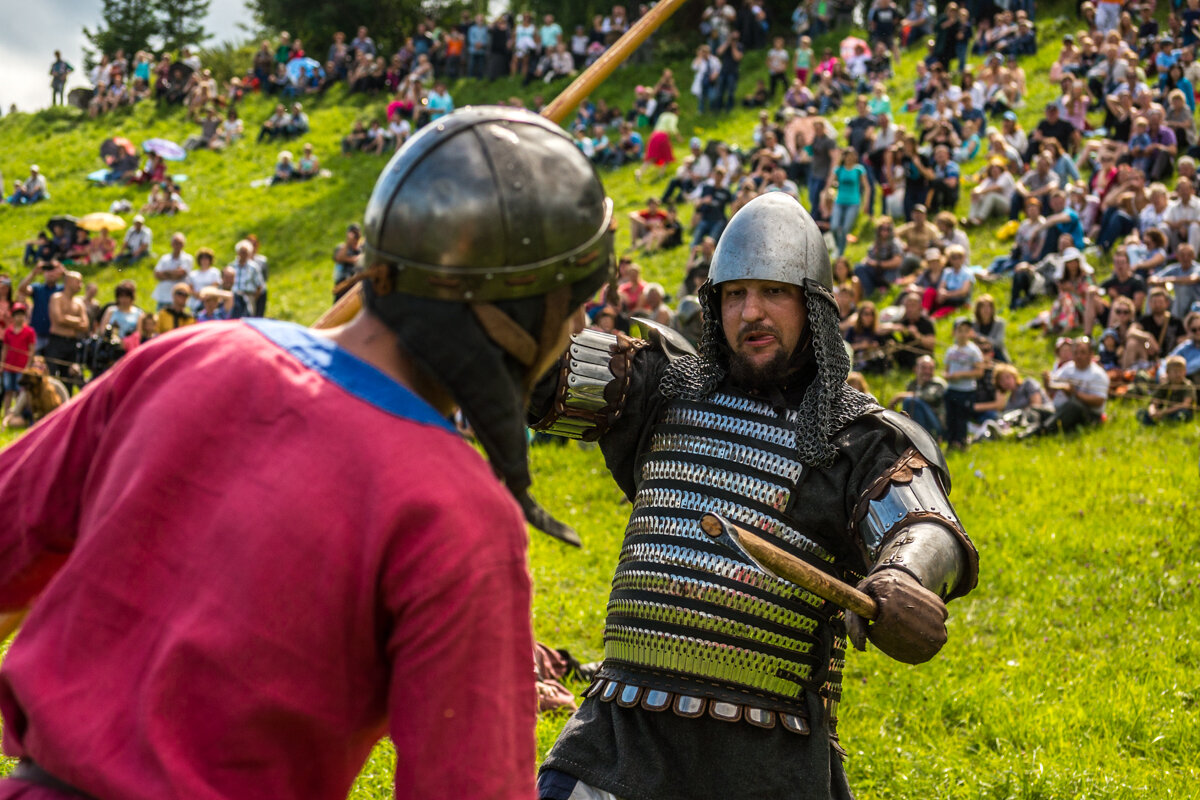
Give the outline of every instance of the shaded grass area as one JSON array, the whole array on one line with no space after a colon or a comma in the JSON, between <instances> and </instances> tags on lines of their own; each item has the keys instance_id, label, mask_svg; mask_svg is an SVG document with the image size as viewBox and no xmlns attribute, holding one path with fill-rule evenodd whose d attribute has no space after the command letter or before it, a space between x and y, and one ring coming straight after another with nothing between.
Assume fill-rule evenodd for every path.
<instances>
[{"instance_id":1,"label":"shaded grass area","mask_svg":"<svg viewBox=\"0 0 1200 800\"><path fill-rule=\"evenodd\" d=\"M951 642L935 662L918 667L900 665L872 652L850 656L841 734L859 798L1188 798L1196 795L1200 650L1190 635L1198 609L1195 507L1198 439L1195 426L1141 430L1128 404L1111 404L1112 421L1095 433L1061 440L983 445L950 457L956 507L981 551L981 587L951 607ZM161 247L175 229L188 234L190 250L209 245L227 263L237 238L256 231L272 264L270 314L307 323L327 307L332 270L329 256L347 224L358 219L384 160L362 155L346 160L337 155L339 140L358 116L382 115L382 100L334 93L305 102L314 126L309 137L333 178L268 189L251 189L250 181L270 174L279 146L243 141L224 154L196 153L177 169L191 176L184 193L193 211L177 218L149 220ZM534 621L538 638L586 661L600 657L604 604L629 507L609 476L598 452L573 445L536 447L532 456L536 494L551 511L580 530L586 548L576 551L533 533L530 559L535 582ZM93 123L62 111L0 119L0 166L11 180L35 160L51 180L52 201L28 209L0 209L0 266L14 273L24 242L53 214L103 210L117 197L143 203L142 190L88 187L82 177L100 166L96 149L107 135L183 139L195 129L176 111L145 106ZM691 74L686 56L620 70L597 94L626 108L636 84L653 83L665 62L684 91L682 130L748 147L756 112L699 116L686 90ZM1030 90L1020 121L1028 131L1057 90L1045 80L1059 37L1077 24L1064 4L1038 8L1043 52L1023 62ZM1021 368L1036 373L1052 358L1045 339L1016 330L1044 305L1009 315L1009 351ZM389 797L394 751L383 741L367 764L352 795L357 799ZM461 83L451 89L460 104L542 93L549 100L563 85L522 87L514 80L487 85ZM619 214L637 209L663 182L638 183L631 166L603 175ZM639 259L646 277L673 289L682 277L683 249ZM112 267L86 269L107 300L117 279L134 277L145 300L153 284L150 264L120 271ZM1009 246L994 239L995 224L971 232L973 262L985 264ZM890 87L894 108L909 97L916 54L908 53ZM539 755L546 753L567 717L557 713L538 720ZM241 106L251 139L272 102L252 97ZM750 54L742 68L742 93L764 72L761 54ZM906 381L905 375L870 379L883 400ZM864 215L849 255L861 256L873 231ZM900 113L897 119L911 128L913 115ZM0 431L0 447L16 437ZM840 124L851 111L831 115ZM1006 281L994 293L1006 298Z\"/></svg>"}]
</instances>

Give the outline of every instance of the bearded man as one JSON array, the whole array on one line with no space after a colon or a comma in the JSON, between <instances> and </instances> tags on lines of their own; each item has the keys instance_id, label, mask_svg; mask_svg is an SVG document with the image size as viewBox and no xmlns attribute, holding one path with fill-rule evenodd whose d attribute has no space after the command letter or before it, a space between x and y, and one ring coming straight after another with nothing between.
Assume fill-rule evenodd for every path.
<instances>
[{"instance_id":1,"label":"bearded man","mask_svg":"<svg viewBox=\"0 0 1200 800\"><path fill-rule=\"evenodd\" d=\"M734 217L716 249L709 281L700 292L707 316L698 354L689 355L665 333L650 331L650 343L589 331L575 337L553 400L540 407L539 428L598 440L614 478L634 504L607 608L604 660L583 704L548 755L538 780L542 800L850 798L836 726L846 635L861 649L868 638L891 657L910 664L929 660L946 641L946 600L966 594L977 582L977 554L946 497L950 481L938 446L922 428L844 384L850 364L839 333L828 254L816 224L794 198L772 192L750 202ZM725 516L838 579L855 582L879 604L871 624L792 584L766 575L703 534L698 521L708 511Z\"/></svg>"}]
</instances>

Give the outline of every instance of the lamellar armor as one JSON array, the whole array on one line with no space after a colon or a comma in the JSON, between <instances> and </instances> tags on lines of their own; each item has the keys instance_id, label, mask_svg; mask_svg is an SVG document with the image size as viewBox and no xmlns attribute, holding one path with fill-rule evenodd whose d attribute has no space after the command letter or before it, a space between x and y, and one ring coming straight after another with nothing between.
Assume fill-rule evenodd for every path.
<instances>
[{"instance_id":1,"label":"lamellar armor","mask_svg":"<svg viewBox=\"0 0 1200 800\"><path fill-rule=\"evenodd\" d=\"M831 729L839 699L846 644L842 609L793 584L769 576L702 532L700 518L713 512L766 536L777 546L838 580L853 583L877 569L903 569L943 599L967 592L975 582L975 552L946 496L950 483L939 448L922 429L845 385L849 364L838 335L828 259L810 216L790 197L777 193L755 199L736 215L717 248L710 280L701 293L706 319L699 355L662 354L666 337L653 332L650 344L589 330L578 336L563 364L558 396L536 427L590 440L634 425L638 450L629 491L633 505L607 608L604 662L588 696L620 705L693 717L702 715L803 734L810 730L805 692L822 695ZM815 370L801 400L790 405L743 392L725 378L728 354L719 314L719 282L744 278L792 283L804 287ZM644 419L624 418L632 394L655 391L662 399ZM662 361L650 386L630 382L637 360ZM855 460L867 454L882 466L872 475L852 479ZM773 274L761 265L782 264Z\"/></svg>"}]
</instances>

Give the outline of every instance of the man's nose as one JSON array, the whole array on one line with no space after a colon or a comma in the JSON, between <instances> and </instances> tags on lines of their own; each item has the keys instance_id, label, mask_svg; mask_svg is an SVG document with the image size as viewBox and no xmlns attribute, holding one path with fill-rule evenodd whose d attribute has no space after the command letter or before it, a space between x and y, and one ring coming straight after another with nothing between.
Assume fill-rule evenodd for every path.
<instances>
[{"instance_id":1,"label":"man's nose","mask_svg":"<svg viewBox=\"0 0 1200 800\"><path fill-rule=\"evenodd\" d=\"M762 319L764 315L764 308L760 294L756 292L747 292L745 301L742 308L742 319L748 321L756 321Z\"/></svg>"}]
</instances>

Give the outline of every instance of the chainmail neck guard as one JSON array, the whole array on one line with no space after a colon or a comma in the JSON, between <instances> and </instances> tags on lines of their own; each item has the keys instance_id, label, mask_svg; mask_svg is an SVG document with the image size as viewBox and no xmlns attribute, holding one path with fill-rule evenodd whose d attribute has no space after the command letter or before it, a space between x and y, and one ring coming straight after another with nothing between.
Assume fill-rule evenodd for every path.
<instances>
[{"instance_id":1,"label":"chainmail neck guard","mask_svg":"<svg viewBox=\"0 0 1200 800\"><path fill-rule=\"evenodd\" d=\"M851 421L879 407L873 398L844 383L852 365L839 332L836 302L828 290L812 279L803 282L814 359L817 366L816 378L809 385L799 406L796 426L798 459L808 467L828 467L837 456L832 438ZM703 332L696 355L678 359L666 368L658 389L667 398L694 401L705 399L714 393L728 377L729 350L720 321L720 289L707 281L698 292L704 312Z\"/></svg>"}]
</instances>

